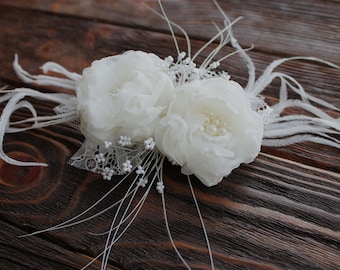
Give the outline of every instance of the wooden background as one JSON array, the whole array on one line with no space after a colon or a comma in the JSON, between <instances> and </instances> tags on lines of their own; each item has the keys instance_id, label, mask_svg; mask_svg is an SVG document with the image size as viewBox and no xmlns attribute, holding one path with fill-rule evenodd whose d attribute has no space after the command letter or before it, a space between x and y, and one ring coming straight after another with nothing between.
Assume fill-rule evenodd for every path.
<instances>
[{"instance_id":1,"label":"wooden background","mask_svg":"<svg viewBox=\"0 0 340 270\"><path fill-rule=\"evenodd\" d=\"M242 166L216 187L207 188L195 181L195 189L209 235L217 269L340 269L340 152L335 149L310 143L304 143L279 149L264 148L254 163ZM20 235L47 228L72 217L88 207L111 187L112 183L102 180L100 176L73 168L66 164L84 138L65 124L23 133L5 135L5 150L11 156L23 160L33 160L50 164L48 168L15 167L0 162L0 250L0 269L79 269L100 252L105 244L105 236L99 237L89 234L108 230L114 212L110 212L95 220L71 228L19 239ZM0 86L18 87L23 85L12 70L13 55L18 52L23 67L33 74L39 73L39 66L49 60L58 62L70 70L80 72L94 60L130 49L154 52L163 58L176 52L166 24L144 5L159 10L156 0L83 0L0 0ZM336 0L312 0L308 1L272 0L255 1L221 0L220 4L231 18L244 17L235 27L235 35L243 47L256 46L249 54L255 62L258 74L274 59L294 55L317 56L340 65L340 2ZM154 189L134 224L114 247L108 269L184 269L172 248L165 230L160 196ZM167 164L165 171L166 196L170 226L177 244L192 269L209 269L209 261L200 226L186 181L177 168ZM165 0L164 5L169 17L185 28L191 37L193 51L199 48L216 33L211 21L221 22L221 17L211 0ZM308 92L340 106L340 71L315 63L300 61L286 64L279 69L292 75L301 82ZM223 63L221 68L228 70L234 79L245 85L247 78L247 68L236 56ZM48 114L55 104L35 102L39 113ZM265 94L271 102L277 100L277 81ZM14 119L21 119L28 116L27 110L16 112ZM122 195L122 191L117 191L105 204ZM99 269L100 263L96 262L88 269ZM180 46L185 49L185 42L179 37ZM45 87L41 91L62 91ZM222 53L230 52L231 48L225 48Z\"/></svg>"}]
</instances>

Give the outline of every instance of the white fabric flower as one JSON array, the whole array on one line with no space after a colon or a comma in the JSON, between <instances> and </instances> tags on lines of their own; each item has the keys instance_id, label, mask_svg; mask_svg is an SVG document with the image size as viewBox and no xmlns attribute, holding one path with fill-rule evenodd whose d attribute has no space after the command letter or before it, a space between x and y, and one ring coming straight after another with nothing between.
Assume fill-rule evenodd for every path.
<instances>
[{"instance_id":1,"label":"white fabric flower","mask_svg":"<svg viewBox=\"0 0 340 270\"><path fill-rule=\"evenodd\" d=\"M111 141L116 142L120 136L127 136L136 141L143 141L153 135L155 126L158 122L160 117L166 113L170 97L174 91L174 85L172 80L166 72L168 64L157 56L153 54L139 51L128 51L121 55L107 57L92 63L91 67L84 69L82 77L77 86L78 109L80 113L81 121L81 128L86 138L98 143L105 141Z\"/></svg>"},{"instance_id":2,"label":"white fabric flower","mask_svg":"<svg viewBox=\"0 0 340 270\"><path fill-rule=\"evenodd\" d=\"M204 80L198 80L182 85L169 107L168 114L161 120L160 125L156 130L155 138L158 149L172 161L182 166L182 173L189 175L194 173L205 186L212 186L217 184L235 168L241 164L251 162L259 154L263 132L263 120L256 112L252 111L250 103L241 86L236 82L218 77Z\"/></svg>"}]
</instances>

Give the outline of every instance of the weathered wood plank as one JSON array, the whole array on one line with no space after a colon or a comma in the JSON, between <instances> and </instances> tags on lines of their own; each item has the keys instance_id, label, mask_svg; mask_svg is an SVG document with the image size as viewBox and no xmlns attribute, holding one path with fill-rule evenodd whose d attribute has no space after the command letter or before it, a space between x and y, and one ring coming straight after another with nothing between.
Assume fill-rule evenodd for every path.
<instances>
[{"instance_id":1,"label":"weathered wood plank","mask_svg":"<svg viewBox=\"0 0 340 270\"><path fill-rule=\"evenodd\" d=\"M237 23L234 28L235 35L243 46L248 47L254 44L256 49L281 55L311 55L334 61L339 64L340 46L339 48L340 38L338 34L340 26L339 16L340 8L338 1L324 1L316 0L308 1L308 4L294 1L272 1L268 0L258 1L245 0L247 1L230 0L232 1L218 1L222 8L232 20L241 16L245 18ZM7 0L1 0L3 5L17 6L23 8L45 11L54 13L106 21L113 24L130 26L134 28L144 28L159 31L168 32L168 26L162 19L151 13L147 6L159 11L157 0L146 1L126 0L111 1L107 0L102 1L90 0L82 1L66 0L35 0L31 1L19 0L15 1ZM223 18L211 0L196 1L192 0L170 1L164 0L163 4L170 19L184 27L191 37L207 40L217 31L211 22L221 23Z\"/></svg>"},{"instance_id":2,"label":"weathered wood plank","mask_svg":"<svg viewBox=\"0 0 340 270\"><path fill-rule=\"evenodd\" d=\"M298 269L304 267L311 269L335 269L340 266L337 257L340 245L339 222L340 189L339 174L330 172L296 163L270 155L261 154L255 162L249 165L244 165L219 185L213 188L207 188L194 181L195 190L206 224L215 257L216 268L225 269L230 267L256 269ZM53 166L44 169L31 182L14 184L7 178L15 172L21 173L24 169L13 167L5 171L11 174L1 174L1 214L6 222L2 226L1 248L6 252L2 254L2 260L9 260L15 265L34 266L36 262L43 266L51 259L54 270L64 264L71 269L77 269L86 263L90 256L94 256L100 252L106 236L98 237L87 234L105 232L110 224L113 212L108 212L101 217L65 230L53 232L27 238L16 238L21 234L43 229L72 217L87 208L109 189L112 183L103 181L100 176L80 171L67 165L65 153L76 148L73 131L67 128L52 127L28 133L23 136L10 134L5 148L12 152L21 153L28 150L22 146L26 143L32 142L30 155L34 158L40 156ZM114 248L111 259L114 265L119 265L124 269L178 269L182 268L166 236L160 198L156 190L152 190L141 213L132 226ZM181 251L194 269L206 269L208 265L208 258L200 228L185 177L179 173L179 169L168 164L165 171L166 196L169 221L173 235ZM121 189L117 190L98 209L102 209L123 195L128 186L127 182ZM12 249L23 250L24 261L19 257L10 257ZM5 264L10 270L11 264Z\"/></svg>"},{"instance_id":3,"label":"weathered wood plank","mask_svg":"<svg viewBox=\"0 0 340 270\"><path fill-rule=\"evenodd\" d=\"M195 190L208 231L215 259L216 269L340 269L338 256L340 249L340 173L340 155L336 150L312 144L302 144L281 149L266 148L253 164L241 166L217 187L207 188L194 181ZM80 133L65 125L52 127L6 136L5 151L15 157L52 164L46 168L18 168L0 162L0 214L1 218L0 255L1 269L78 269L103 250L105 236L98 237L90 234L107 231L114 212L108 212L99 218L64 230L23 238L16 236L49 227L74 216L87 208L112 187L112 183L101 180L100 176L78 170L67 165L67 161L83 139ZM78 73L95 59L129 49L152 51L164 57L175 52L170 35L132 28L139 23L144 28L164 31L165 26L149 25L149 18L131 23L123 22L130 27L117 26L118 20L109 18L110 9L106 8L98 13L106 21L93 21L88 9L77 10L77 4L68 12L59 0L54 2L55 6L38 6L39 1L31 1L33 6L24 9L5 6L11 4L4 0L0 6L0 61L1 65L0 80L2 84L10 84L9 88L22 85L12 72L11 63L14 53L19 53L22 65L34 74L39 66L50 59L57 62ZM114 248L108 269L184 269L172 248L165 230L160 197L156 190L152 190L139 216L132 226ZM166 197L169 220L174 239L193 269L209 269L209 260L200 226L186 180L177 167L167 164L165 170ZM315 63L292 62L281 68L298 78L310 93L325 98L336 105L340 103L338 88L340 78L337 71ZM318 24L324 18L334 22L332 15L336 10L336 2L326 1L323 8L318 0L305 4L279 2L271 4L264 0L263 18L271 18L275 23L275 13L271 7L278 4L287 8L297 7L293 14L303 14L296 20L307 23L315 17ZM221 66L244 84L247 76L244 66L234 56ZM260 72L271 61L277 57L265 51L256 50L250 53ZM130 183L126 183L103 203L102 209L124 194ZM126 0L126 6L117 0L117 11L126 9L123 18L129 9L133 15L139 7ZM288 53L297 53L305 41L298 34L293 43L298 43L296 51L289 43L284 43ZM53 108L53 104L34 102L39 113L46 114ZM330 44L330 54L335 62L339 63L339 55L331 40L322 41ZM274 86L265 93L270 100L275 100ZM29 112L22 110L15 114L16 119L27 117ZM259 3L244 7L243 11L251 13ZM205 43L194 39L192 48L197 49ZM203 17L182 18L192 24ZM183 12L189 12L188 5L193 3L183 1ZM294 15L281 9L284 19ZM327 49L316 52L328 58ZM57 15L31 10L39 8ZM173 1L168 6L178 6L181 2ZM253 32L257 39L267 36ZM88 269L99 269L99 262ZM203 7L197 2L198 10L202 13ZM307 27L318 29L314 23ZM230 48L225 48L222 53L230 52ZM283 36L287 37L289 32L284 31ZM16 2L23 8L25 3ZM56 89L45 88L44 92ZM314 38L308 34L307 40ZM282 56L286 51L279 51ZM182 38L179 43L184 46ZM92 1L81 1L88 4Z\"/></svg>"}]
</instances>

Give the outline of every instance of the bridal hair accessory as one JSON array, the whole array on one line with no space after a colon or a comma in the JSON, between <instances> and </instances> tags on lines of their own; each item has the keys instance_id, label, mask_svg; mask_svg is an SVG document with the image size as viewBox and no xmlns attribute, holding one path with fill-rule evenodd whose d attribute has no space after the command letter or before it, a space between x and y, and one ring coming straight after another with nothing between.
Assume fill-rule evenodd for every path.
<instances>
[{"instance_id":1,"label":"bridal hair accessory","mask_svg":"<svg viewBox=\"0 0 340 270\"><path fill-rule=\"evenodd\" d=\"M223 28L217 28L218 33L196 53L192 55L189 38L183 29L168 19L160 3L164 18L168 23L178 54L175 60L172 56L162 59L155 54L138 51L127 51L120 55L112 56L95 61L80 74L72 73L53 61L41 66L44 73L52 71L64 76L31 75L22 68L16 54L13 66L16 73L23 82L46 86L55 86L76 91L75 95L60 93L44 93L27 88L1 89L0 103L7 102L0 119L0 155L5 162L20 166L47 166L47 164L14 160L6 155L2 147L5 133L14 133L68 122L81 131L86 138L79 150L72 156L69 162L73 166L100 174L104 180L115 181L112 191L130 176L135 179L124 197L113 204L118 207L108 235L104 251L98 257L102 256L102 269L106 268L111 248L127 229L140 210L152 186L161 194L164 208L163 162L166 158L175 165L181 166L181 172L187 176L191 187L189 175L193 175L207 186L214 186L241 164L252 162L260 152L261 146L281 147L292 144L307 141L339 148L340 120L327 114L321 107L339 112L339 109L325 101L307 94L301 84L289 75L275 71L276 67L288 61L297 60L315 61L339 69L335 64L312 57L294 57L277 60L271 63L259 78L255 79L255 68L251 59L233 36L232 24L218 4L214 1L224 18ZM245 89L225 72L218 69L221 62L233 54L238 54L247 65L249 78ZM40 116L33 106L26 98L31 98L59 103L53 116ZM261 93L275 79L280 79L279 102L269 106ZM32 117L21 121L11 121L11 115L21 107L31 111ZM174 27L183 32L188 46L186 53L180 50L173 31ZM43 231L61 229L89 219L78 220L87 210L74 218ZM200 66L196 64L197 57L213 43L217 44ZM216 60L221 48L228 44L235 48L235 52ZM185 265L190 268L176 247L167 224L166 212L164 207L166 225L170 240L177 254ZM132 201L138 190L145 189L142 199L133 207ZM304 114L287 114L285 109L299 107ZM299 99L289 99L289 91L299 95ZM213 262L208 238L205 232L212 268ZM122 175L123 179L116 183L115 175Z\"/></svg>"}]
</instances>

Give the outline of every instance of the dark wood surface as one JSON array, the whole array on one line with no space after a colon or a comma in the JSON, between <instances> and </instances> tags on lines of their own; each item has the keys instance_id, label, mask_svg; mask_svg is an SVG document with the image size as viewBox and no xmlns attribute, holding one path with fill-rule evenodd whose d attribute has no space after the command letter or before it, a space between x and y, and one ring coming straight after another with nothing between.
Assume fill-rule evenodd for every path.
<instances>
[{"instance_id":1,"label":"dark wood surface","mask_svg":"<svg viewBox=\"0 0 340 270\"><path fill-rule=\"evenodd\" d=\"M208 231L217 269L340 269L340 153L336 149L309 143L303 143L283 148L264 148L258 158L251 164L242 166L216 187L206 188L195 181L194 185L197 197ZM109 212L97 219L66 229L23 238L18 236L50 227L74 216L91 205L111 187L112 183L102 180L100 176L70 167L67 162L83 140L83 136L64 124L18 134L7 134L5 140L5 150L11 157L49 163L48 168L14 167L0 161L0 269L79 269L104 248L105 236L95 236L91 234L108 230L114 212ZM165 22L147 9L146 5L158 10L157 1L116 0L86 1L56 0L0 0L0 86L16 87L24 85L12 71L13 55L18 52L22 66L35 75L46 61L55 61L78 73L94 60L130 49L154 52L163 58L176 52ZM256 46L250 53L256 65L258 74L274 59L294 55L316 56L340 65L340 2L335 0L285 1L242 1L233 0L219 2L231 19L245 16L235 27L235 35L243 47ZM160 195L153 189L136 221L113 249L107 269L184 269L172 247L165 230ZM209 269L209 260L200 225L185 177L181 175L178 168L165 164L166 199L170 225L177 245L193 269ZM215 32L212 21L221 22L221 17L211 1L163 1L168 16L186 29L190 36L194 51L201 47ZM300 61L288 63L280 68L300 81L308 92L340 106L340 71L316 63ZM227 69L234 79L245 85L247 77L246 66L236 57L231 57L220 68ZM49 114L54 105L44 102L34 102L40 114ZM265 94L271 101L277 101L277 86L275 81ZM23 110L14 115L15 120L27 117L28 112ZM124 193L123 188L106 201L106 205ZM88 269L100 269L100 263L96 262ZM63 90L45 87L41 91L61 91ZM179 37L179 43L184 49L185 41ZM231 48L224 48L222 53L230 52Z\"/></svg>"}]
</instances>

